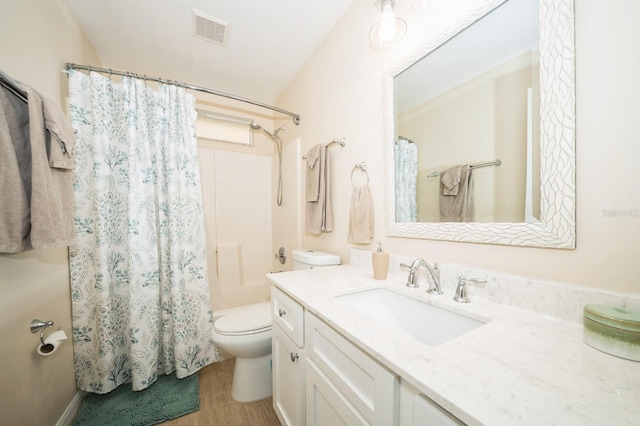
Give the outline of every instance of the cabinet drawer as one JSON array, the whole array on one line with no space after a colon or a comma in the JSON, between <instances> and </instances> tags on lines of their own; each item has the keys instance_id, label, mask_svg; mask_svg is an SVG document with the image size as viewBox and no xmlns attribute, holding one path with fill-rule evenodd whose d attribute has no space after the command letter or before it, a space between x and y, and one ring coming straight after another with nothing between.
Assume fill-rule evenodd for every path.
<instances>
[{"instance_id":1,"label":"cabinet drawer","mask_svg":"<svg viewBox=\"0 0 640 426\"><path fill-rule=\"evenodd\" d=\"M271 286L271 313L273 320L298 347L302 348L304 345L304 310L302 306L278 288Z\"/></svg>"},{"instance_id":2,"label":"cabinet drawer","mask_svg":"<svg viewBox=\"0 0 640 426\"><path fill-rule=\"evenodd\" d=\"M424 425L435 426L464 426L462 422L442 407L424 395L417 389L407 382L403 380L400 387L400 399L399 426L420 426Z\"/></svg>"},{"instance_id":3,"label":"cabinet drawer","mask_svg":"<svg viewBox=\"0 0 640 426\"><path fill-rule=\"evenodd\" d=\"M306 351L307 355L334 386L359 413L368 422L373 425L392 425L397 423L394 411L399 399L399 380L397 376L379 364L338 333L312 314L307 312L305 319Z\"/></svg>"},{"instance_id":4,"label":"cabinet drawer","mask_svg":"<svg viewBox=\"0 0 640 426\"><path fill-rule=\"evenodd\" d=\"M426 424L436 426L458 426L464 424L434 402L423 395L419 395L414 398L413 413L413 425L424 425Z\"/></svg>"}]
</instances>

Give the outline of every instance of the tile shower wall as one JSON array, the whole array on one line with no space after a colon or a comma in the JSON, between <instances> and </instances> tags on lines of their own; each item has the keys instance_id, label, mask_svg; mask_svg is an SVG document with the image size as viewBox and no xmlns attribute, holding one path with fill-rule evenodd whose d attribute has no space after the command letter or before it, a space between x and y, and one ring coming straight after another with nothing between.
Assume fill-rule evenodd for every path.
<instances>
[{"instance_id":1,"label":"tile shower wall","mask_svg":"<svg viewBox=\"0 0 640 426\"><path fill-rule=\"evenodd\" d=\"M213 308L217 311L269 300L269 285L264 275L269 272L271 267L272 235L271 179L272 169L270 156L231 152L211 149L201 146L200 151L201 177L202 182L206 224L210 283Z\"/></svg>"}]
</instances>

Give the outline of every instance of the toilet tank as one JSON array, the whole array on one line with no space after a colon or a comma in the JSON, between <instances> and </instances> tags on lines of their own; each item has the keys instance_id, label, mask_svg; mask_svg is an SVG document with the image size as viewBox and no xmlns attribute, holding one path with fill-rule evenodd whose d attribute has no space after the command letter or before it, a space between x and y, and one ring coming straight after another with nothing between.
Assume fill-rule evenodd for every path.
<instances>
[{"instance_id":1,"label":"toilet tank","mask_svg":"<svg viewBox=\"0 0 640 426\"><path fill-rule=\"evenodd\" d=\"M340 256L333 254L319 251L299 249L292 251L293 265L293 270L311 269L322 268L340 265Z\"/></svg>"}]
</instances>

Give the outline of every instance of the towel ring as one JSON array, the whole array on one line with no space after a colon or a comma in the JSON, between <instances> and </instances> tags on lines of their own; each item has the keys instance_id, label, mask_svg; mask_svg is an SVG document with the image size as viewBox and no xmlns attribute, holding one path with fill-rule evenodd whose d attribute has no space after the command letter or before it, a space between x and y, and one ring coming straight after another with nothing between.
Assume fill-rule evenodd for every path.
<instances>
[{"instance_id":1,"label":"towel ring","mask_svg":"<svg viewBox=\"0 0 640 426\"><path fill-rule=\"evenodd\" d=\"M356 164L353 168L351 174L351 181L353 188L358 188L368 186L369 182L369 177L367 171L367 166L366 161L362 163ZM365 174L366 178L366 183L363 185L359 186L358 187L354 181L354 173L358 170Z\"/></svg>"}]
</instances>

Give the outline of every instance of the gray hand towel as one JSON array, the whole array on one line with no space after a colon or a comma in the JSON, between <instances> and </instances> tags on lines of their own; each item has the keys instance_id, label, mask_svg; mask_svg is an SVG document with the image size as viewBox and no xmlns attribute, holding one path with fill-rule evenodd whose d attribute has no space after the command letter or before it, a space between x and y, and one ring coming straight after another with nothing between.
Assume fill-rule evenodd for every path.
<instances>
[{"instance_id":1,"label":"gray hand towel","mask_svg":"<svg viewBox=\"0 0 640 426\"><path fill-rule=\"evenodd\" d=\"M333 232L333 218L331 198L330 165L328 149L325 145L321 145L320 155L316 167L319 167L320 180L319 181L318 202L305 202L305 231L310 234L319 235L324 232Z\"/></svg>"},{"instance_id":2,"label":"gray hand towel","mask_svg":"<svg viewBox=\"0 0 640 426\"><path fill-rule=\"evenodd\" d=\"M465 166L454 166L443 171L441 174L442 191L443 195L457 195L459 190L459 186L461 179L461 175L462 171Z\"/></svg>"},{"instance_id":3,"label":"gray hand towel","mask_svg":"<svg viewBox=\"0 0 640 426\"><path fill-rule=\"evenodd\" d=\"M320 171L321 167L319 159L325 144L317 144L309 150L306 155L306 162L307 166L306 173L306 202L317 202L319 198L320 184L320 178L321 176Z\"/></svg>"},{"instance_id":4,"label":"gray hand towel","mask_svg":"<svg viewBox=\"0 0 640 426\"><path fill-rule=\"evenodd\" d=\"M469 165L464 165L445 170L441 173L440 210L440 218L441 222L470 222L474 220L473 185L472 172ZM459 182L452 184L451 176L456 176L459 170L460 175Z\"/></svg>"}]
</instances>

